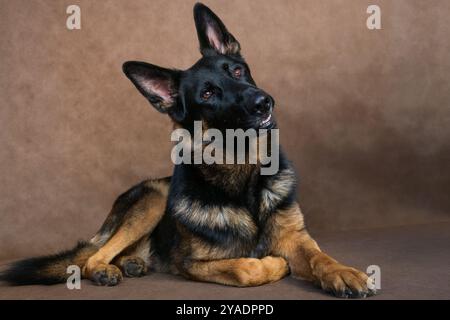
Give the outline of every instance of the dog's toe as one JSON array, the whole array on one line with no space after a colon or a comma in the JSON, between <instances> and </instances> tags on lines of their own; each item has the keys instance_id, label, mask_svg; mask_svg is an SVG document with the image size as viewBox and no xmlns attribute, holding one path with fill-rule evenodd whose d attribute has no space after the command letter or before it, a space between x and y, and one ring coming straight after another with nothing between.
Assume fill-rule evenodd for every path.
<instances>
[{"instance_id":1,"label":"dog's toe","mask_svg":"<svg viewBox=\"0 0 450 320\"><path fill-rule=\"evenodd\" d=\"M324 290L331 293L340 298L365 298L376 294L376 290L369 287L369 280L366 274L356 269L340 265L340 266L331 272L327 273L321 280L321 285Z\"/></svg>"}]
</instances>

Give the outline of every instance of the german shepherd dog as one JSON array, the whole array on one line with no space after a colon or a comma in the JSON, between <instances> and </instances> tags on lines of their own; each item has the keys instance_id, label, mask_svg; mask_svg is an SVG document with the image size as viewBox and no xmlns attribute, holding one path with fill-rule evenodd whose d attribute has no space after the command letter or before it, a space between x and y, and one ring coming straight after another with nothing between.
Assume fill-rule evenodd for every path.
<instances>
[{"instance_id":1,"label":"german shepherd dog","mask_svg":"<svg viewBox=\"0 0 450 320\"><path fill-rule=\"evenodd\" d=\"M83 278L91 279L96 285L115 286L125 277L141 277L149 271L177 274L189 279L238 287L257 286L277 281L290 274L294 277L311 281L338 297L366 297L375 293L368 284L368 276L359 270L343 265L323 252L305 229L303 215L296 200L296 178L290 162L280 153L278 172L272 175L260 175L262 164L176 164L172 177L143 181L118 197L100 231L88 242L81 242L73 249L54 255L27 259L12 264L2 275L2 279L14 285L59 283L68 280L67 267L75 264L81 268ZM228 128L255 129L277 127L273 116L274 98L256 86L248 66L240 53L241 46L219 18L207 6L197 3L194 8L194 16L202 57L189 69L184 71L168 69L142 62L127 62L122 66L125 75L159 112L168 114L176 128L183 128L192 132L194 121L201 121L205 127L224 131Z\"/></svg>"}]
</instances>

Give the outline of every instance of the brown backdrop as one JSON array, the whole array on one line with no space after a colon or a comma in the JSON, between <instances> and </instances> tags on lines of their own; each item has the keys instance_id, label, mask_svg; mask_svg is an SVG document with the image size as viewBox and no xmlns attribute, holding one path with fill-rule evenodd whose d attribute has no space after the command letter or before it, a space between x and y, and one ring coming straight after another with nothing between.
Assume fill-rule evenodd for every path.
<instances>
[{"instance_id":1,"label":"brown backdrop","mask_svg":"<svg viewBox=\"0 0 450 320\"><path fill-rule=\"evenodd\" d=\"M450 25L448 21L450 2L445 0L429 2L416 0L376 1L349 0L343 1L259 1L206 1L240 41L257 83L275 97L283 145L302 177L300 197L311 231L379 227L449 220L450 198L450 150L448 140L450 132ZM66 0L56 1L0 0L0 125L2 132L0 136L0 259L8 259L60 249L72 245L78 238L89 238L100 225L117 195L142 179L170 174L170 121L151 108L121 72L121 64L127 60L143 60L164 66L187 68L199 58L192 14L193 1L113 0L92 1ZM369 31L366 27L366 9L369 4L379 4L382 10L382 31ZM82 30L66 30L66 6L77 3L82 9Z\"/></svg>"}]
</instances>

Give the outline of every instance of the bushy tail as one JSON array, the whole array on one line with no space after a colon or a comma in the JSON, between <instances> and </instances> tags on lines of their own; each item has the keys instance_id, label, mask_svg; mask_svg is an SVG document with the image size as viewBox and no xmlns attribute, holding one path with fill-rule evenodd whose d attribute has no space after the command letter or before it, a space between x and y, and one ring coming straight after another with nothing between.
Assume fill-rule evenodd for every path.
<instances>
[{"instance_id":1,"label":"bushy tail","mask_svg":"<svg viewBox=\"0 0 450 320\"><path fill-rule=\"evenodd\" d=\"M82 268L90 256L92 256L98 249L96 246L88 242L79 242L75 248L57 254L39 257L36 257L18 261L13 263L4 271L0 273L0 281L4 281L12 285L22 285L43 284L48 285L65 282L71 274L67 274L67 267L71 265L76 265Z\"/></svg>"}]
</instances>

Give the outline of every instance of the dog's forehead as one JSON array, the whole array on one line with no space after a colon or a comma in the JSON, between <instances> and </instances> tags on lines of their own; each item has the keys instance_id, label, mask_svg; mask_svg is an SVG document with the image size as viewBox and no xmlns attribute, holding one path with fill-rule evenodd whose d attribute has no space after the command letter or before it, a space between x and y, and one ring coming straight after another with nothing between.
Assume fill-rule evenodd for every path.
<instances>
[{"instance_id":1,"label":"dog's forehead","mask_svg":"<svg viewBox=\"0 0 450 320\"><path fill-rule=\"evenodd\" d=\"M193 65L189 70L194 73L211 70L212 71L217 71L217 69L222 69L225 64L229 64L228 65L237 63L241 63L245 62L241 58L224 55L215 55L211 56L204 56Z\"/></svg>"},{"instance_id":2,"label":"dog's forehead","mask_svg":"<svg viewBox=\"0 0 450 320\"><path fill-rule=\"evenodd\" d=\"M231 66L238 63L245 63L243 59L238 57L234 57L223 55L214 55L212 56L205 56L200 59L190 68L183 72L183 76L181 82L183 88L185 84L189 87L195 86L196 82L203 82L207 79L216 79L220 77L225 76L225 71L224 66L227 65Z\"/></svg>"}]
</instances>

